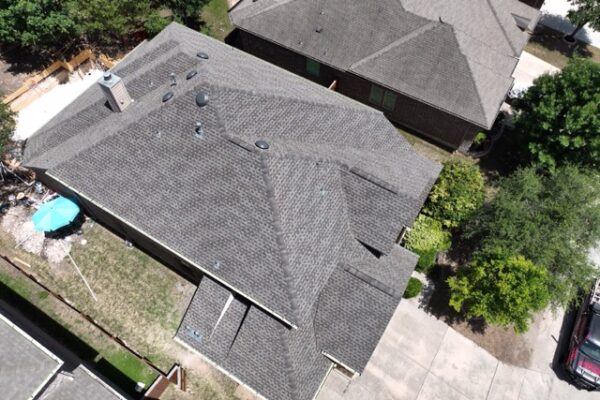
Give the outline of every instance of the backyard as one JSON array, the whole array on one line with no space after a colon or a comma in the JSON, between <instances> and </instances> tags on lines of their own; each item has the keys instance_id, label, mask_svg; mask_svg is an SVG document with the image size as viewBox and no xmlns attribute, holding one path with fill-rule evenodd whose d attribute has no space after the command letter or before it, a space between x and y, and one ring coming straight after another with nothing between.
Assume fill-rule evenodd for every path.
<instances>
[{"instance_id":1,"label":"backyard","mask_svg":"<svg viewBox=\"0 0 600 400\"><path fill-rule=\"evenodd\" d=\"M83 235L71 235L71 254L97 298L96 302L67 257L57 262L56 257L48 254L54 243L47 238L40 256L26 251L21 247L28 247L27 240L21 242L18 247L14 236L7 231L7 223L23 223L23 220L6 220L12 216L8 213L0 231L0 254L7 257L55 293L59 294L75 307L92 318L101 326L121 339L163 371L167 371L175 362L181 363L191 371L188 387L191 393L213 393L203 398L224 399L231 398L235 385L172 340L187 306L195 290L195 286L138 249L127 246L123 240L90 219L82 225ZM86 345L95 350L87 361L109 363L132 382L144 382L147 388L157 374L134 356L121 347L83 318L56 299L6 262L0 262L0 283L37 308L60 325L80 338Z\"/></svg>"}]
</instances>

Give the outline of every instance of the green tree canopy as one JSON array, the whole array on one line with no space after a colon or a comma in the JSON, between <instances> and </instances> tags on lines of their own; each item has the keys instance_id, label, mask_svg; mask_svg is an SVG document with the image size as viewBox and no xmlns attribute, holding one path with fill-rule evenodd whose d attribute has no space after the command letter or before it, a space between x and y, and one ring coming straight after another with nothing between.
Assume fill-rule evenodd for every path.
<instances>
[{"instance_id":1,"label":"green tree canopy","mask_svg":"<svg viewBox=\"0 0 600 400\"><path fill-rule=\"evenodd\" d=\"M481 254L472 261L470 265L459 270L458 276L450 278L448 281L451 291L450 305L457 311L465 310L468 317L483 317L488 323L503 326L512 326L516 332L521 333L527 330L530 322L533 318L533 312L540 311L549 305L550 295L548 288L549 276L547 270L518 255L513 255L500 251L496 251L491 253Z\"/></svg>"},{"instance_id":2,"label":"green tree canopy","mask_svg":"<svg viewBox=\"0 0 600 400\"><path fill-rule=\"evenodd\" d=\"M442 171L436 183L430 193L423 211L424 213L441 222L445 227L452 228L458 227L467 220L478 209L483 205L484 199L484 181L478 166L467 162L454 160L444 162Z\"/></svg>"},{"instance_id":3,"label":"green tree canopy","mask_svg":"<svg viewBox=\"0 0 600 400\"><path fill-rule=\"evenodd\" d=\"M3 159L4 147L12 135L14 131L15 127L15 123L14 114L8 105L0 101L0 161Z\"/></svg>"},{"instance_id":4,"label":"green tree canopy","mask_svg":"<svg viewBox=\"0 0 600 400\"><path fill-rule=\"evenodd\" d=\"M600 160L600 65L590 60L574 59L560 73L551 75L546 74L535 80L534 85L517 100L514 105L518 113L515 120L515 127L522 136L533 163L552 171L555 167L569 163L598 169Z\"/></svg>"},{"instance_id":5,"label":"green tree canopy","mask_svg":"<svg viewBox=\"0 0 600 400\"><path fill-rule=\"evenodd\" d=\"M62 1L52 0L0 0L0 43L12 45L23 48L28 48L36 50L52 48L63 45L77 36L77 23L67 14Z\"/></svg>"},{"instance_id":6,"label":"green tree canopy","mask_svg":"<svg viewBox=\"0 0 600 400\"><path fill-rule=\"evenodd\" d=\"M573 40L576 33L588 22L592 28L596 30L600 30L600 0L569 0L573 7L568 11L567 16L572 23L576 26L575 30L567 36L572 40Z\"/></svg>"},{"instance_id":7,"label":"green tree canopy","mask_svg":"<svg viewBox=\"0 0 600 400\"><path fill-rule=\"evenodd\" d=\"M541 175L532 167L519 170L509 177L501 181L494 199L477 213L465 229L465 237L478 238L480 254L494 254L497 249L503 249L509 254L523 256L537 265L546 268L550 277L548 285L552 295L554 305L565 305L577 296L578 289L585 287L596 277L597 271L588 258L589 249L596 245L600 237L600 180L597 173L580 169L572 166L559 167L554 175L547 176Z\"/></svg>"}]
</instances>

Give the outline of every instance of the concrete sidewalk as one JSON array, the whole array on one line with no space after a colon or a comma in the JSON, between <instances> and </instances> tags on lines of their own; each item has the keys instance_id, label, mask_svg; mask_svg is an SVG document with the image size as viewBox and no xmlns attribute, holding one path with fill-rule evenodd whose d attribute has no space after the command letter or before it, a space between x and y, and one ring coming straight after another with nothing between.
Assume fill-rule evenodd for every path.
<instances>
[{"instance_id":1,"label":"concrete sidewalk","mask_svg":"<svg viewBox=\"0 0 600 400\"><path fill-rule=\"evenodd\" d=\"M351 380L335 370L329 376L317 399L322 400L543 400L584 400L599 399L599 394L578 390L557 378L551 366L556 347L555 338L559 337L562 319L549 313L544 316L535 344L530 367L526 369L501 363L486 351L445 324L418 307L415 302L402 300L372 357L361 375Z\"/></svg>"},{"instance_id":2,"label":"concrete sidewalk","mask_svg":"<svg viewBox=\"0 0 600 400\"><path fill-rule=\"evenodd\" d=\"M527 52L523 51L520 57L514 72L513 73L514 83L512 91L517 92L525 90L533 85L533 81L542 74L549 73L553 73L559 71L559 69L551 64Z\"/></svg>"}]
</instances>

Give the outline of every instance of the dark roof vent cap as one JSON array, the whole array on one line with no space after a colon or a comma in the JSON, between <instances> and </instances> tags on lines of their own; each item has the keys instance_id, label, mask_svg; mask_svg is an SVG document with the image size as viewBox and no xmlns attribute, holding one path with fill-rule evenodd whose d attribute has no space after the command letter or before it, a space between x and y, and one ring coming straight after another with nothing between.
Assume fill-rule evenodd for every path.
<instances>
[{"instance_id":1,"label":"dark roof vent cap","mask_svg":"<svg viewBox=\"0 0 600 400\"><path fill-rule=\"evenodd\" d=\"M209 99L208 94L204 92L199 92L201 93L198 93L195 100L197 105L200 107L203 107L207 105L209 101Z\"/></svg>"},{"instance_id":2,"label":"dark roof vent cap","mask_svg":"<svg viewBox=\"0 0 600 400\"><path fill-rule=\"evenodd\" d=\"M163 95L162 100L163 103L168 101L173 98L174 94L171 90Z\"/></svg>"},{"instance_id":3,"label":"dark roof vent cap","mask_svg":"<svg viewBox=\"0 0 600 400\"><path fill-rule=\"evenodd\" d=\"M209 59L209 57L207 53L201 51L196 54L197 56L198 57L202 59Z\"/></svg>"},{"instance_id":4,"label":"dark roof vent cap","mask_svg":"<svg viewBox=\"0 0 600 400\"><path fill-rule=\"evenodd\" d=\"M257 140L255 143L256 147L261 148L259 149L265 150L269 149L270 145L269 144L266 140L264 140L260 139L262 140Z\"/></svg>"},{"instance_id":5,"label":"dark roof vent cap","mask_svg":"<svg viewBox=\"0 0 600 400\"><path fill-rule=\"evenodd\" d=\"M188 73L186 76L186 80L188 80L192 78L197 75L198 72L195 70L193 70L189 72Z\"/></svg>"}]
</instances>

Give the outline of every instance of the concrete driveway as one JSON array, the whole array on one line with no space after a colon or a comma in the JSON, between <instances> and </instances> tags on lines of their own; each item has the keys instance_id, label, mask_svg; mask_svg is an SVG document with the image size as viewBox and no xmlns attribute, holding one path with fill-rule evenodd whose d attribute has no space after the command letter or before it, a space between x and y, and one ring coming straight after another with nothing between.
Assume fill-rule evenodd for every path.
<instances>
[{"instance_id":1,"label":"concrete driveway","mask_svg":"<svg viewBox=\"0 0 600 400\"><path fill-rule=\"evenodd\" d=\"M520 57L516 67L512 75L514 79L513 91L516 92L525 90L533 85L533 81L542 74L549 73L553 73L559 71L559 68L558 68L535 56L527 52L523 51Z\"/></svg>"},{"instance_id":2,"label":"concrete driveway","mask_svg":"<svg viewBox=\"0 0 600 400\"><path fill-rule=\"evenodd\" d=\"M317 398L319 400L532 400L599 400L600 394L580 391L557 378L551 366L556 347L555 338L559 337L562 320L548 313L542 322L535 344L530 367L526 369L501 363L486 351L445 324L419 308L416 302L402 300L371 359L360 377L350 379L336 370L332 370Z\"/></svg>"}]
</instances>

